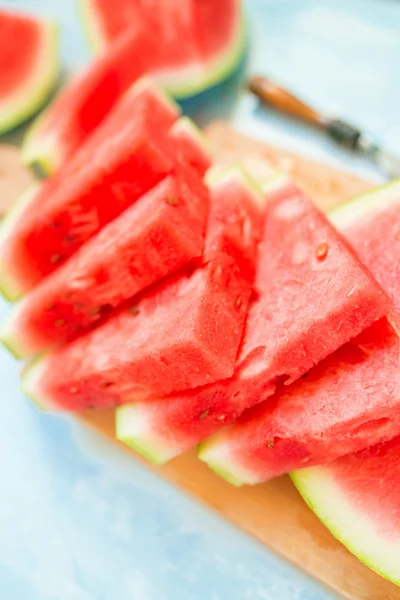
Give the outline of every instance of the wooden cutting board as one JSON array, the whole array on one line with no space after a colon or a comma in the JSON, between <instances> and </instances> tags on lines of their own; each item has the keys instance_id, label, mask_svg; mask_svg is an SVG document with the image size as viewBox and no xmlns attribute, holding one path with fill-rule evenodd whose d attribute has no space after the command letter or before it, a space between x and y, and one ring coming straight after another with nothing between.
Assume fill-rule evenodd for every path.
<instances>
[{"instance_id":1,"label":"wooden cutting board","mask_svg":"<svg viewBox=\"0 0 400 600\"><path fill-rule=\"evenodd\" d=\"M156 467L148 463L149 468L189 493L268 547L330 588L341 597L353 600L400 600L400 589L377 575L364 566L337 542L307 507L287 477L283 477L261 485L236 489L215 475L191 452L162 467ZM220 163L244 162L249 171L258 179L262 180L277 169L288 171L313 198L323 210L371 187L371 183L333 168L249 139L234 132L225 123L215 123L207 131L215 157ZM98 430L101 434L114 439L114 417L112 411L85 413L81 417L84 422ZM145 461L132 452L136 460Z\"/></svg>"}]
</instances>

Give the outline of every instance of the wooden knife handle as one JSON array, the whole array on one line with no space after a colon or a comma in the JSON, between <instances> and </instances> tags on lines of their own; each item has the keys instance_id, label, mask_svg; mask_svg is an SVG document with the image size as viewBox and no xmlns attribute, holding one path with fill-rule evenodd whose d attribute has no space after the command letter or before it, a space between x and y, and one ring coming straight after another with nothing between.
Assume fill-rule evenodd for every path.
<instances>
[{"instance_id":1,"label":"wooden knife handle","mask_svg":"<svg viewBox=\"0 0 400 600\"><path fill-rule=\"evenodd\" d=\"M262 102L296 118L319 127L326 127L328 120L318 112L307 105L295 96L283 88L279 86L265 77L259 76L253 76L249 82L249 88L253 93L257 95Z\"/></svg>"}]
</instances>

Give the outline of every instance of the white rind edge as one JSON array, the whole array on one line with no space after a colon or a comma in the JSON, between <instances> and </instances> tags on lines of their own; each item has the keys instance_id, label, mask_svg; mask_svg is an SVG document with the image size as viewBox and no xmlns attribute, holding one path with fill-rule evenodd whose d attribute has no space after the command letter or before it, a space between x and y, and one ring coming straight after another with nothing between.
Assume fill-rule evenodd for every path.
<instances>
[{"instance_id":1,"label":"white rind edge","mask_svg":"<svg viewBox=\"0 0 400 600\"><path fill-rule=\"evenodd\" d=\"M234 486L239 487L244 484L254 484L259 482L258 479L247 470L240 466L236 461L232 459L228 445L222 443L218 444L214 444L213 436L211 436L199 444L198 449L198 458L209 466L209 468Z\"/></svg>"},{"instance_id":2,"label":"white rind edge","mask_svg":"<svg viewBox=\"0 0 400 600\"><path fill-rule=\"evenodd\" d=\"M0 324L0 342L19 360L24 358L32 354L29 349L24 347L16 334L19 328L14 326L18 324L18 318L21 312L22 300L12 307L6 318Z\"/></svg>"},{"instance_id":3,"label":"white rind edge","mask_svg":"<svg viewBox=\"0 0 400 600\"><path fill-rule=\"evenodd\" d=\"M400 585L400 546L398 537L392 531L393 537L389 540L390 532L386 539L378 529L378 522L364 515L358 506L351 503L350 498L344 494L334 479L334 463L331 465L309 468L292 472L290 476L300 494L311 509L337 539L356 556L359 560L384 577ZM372 481L370 493L374 493Z\"/></svg>"},{"instance_id":4,"label":"white rind edge","mask_svg":"<svg viewBox=\"0 0 400 600\"><path fill-rule=\"evenodd\" d=\"M179 452L174 451L172 448L162 444L156 437L153 432L153 425L151 419L152 412L149 404L134 403L120 406L115 410L115 417L116 435L117 439L149 460L154 463L160 465L175 457Z\"/></svg>"},{"instance_id":5,"label":"white rind edge","mask_svg":"<svg viewBox=\"0 0 400 600\"><path fill-rule=\"evenodd\" d=\"M21 283L10 274L10 268L5 265L1 257L6 254L5 250L8 238L12 233L14 226L19 220L31 202L33 202L41 186L41 182L35 182L29 186L27 190L18 198L6 216L1 223L0 228L0 289L9 300L16 300L21 294Z\"/></svg>"},{"instance_id":6,"label":"white rind edge","mask_svg":"<svg viewBox=\"0 0 400 600\"><path fill-rule=\"evenodd\" d=\"M41 387L42 381L46 379L46 372L47 368L46 359L46 354L35 359L29 364L25 368L21 378L22 384L22 390L34 403L42 412L59 412L60 409L52 398L46 396Z\"/></svg>"},{"instance_id":7,"label":"white rind edge","mask_svg":"<svg viewBox=\"0 0 400 600\"><path fill-rule=\"evenodd\" d=\"M361 219L368 214L377 214L382 211L386 210L390 206L400 204L400 179L397 179L359 195L340 205L330 210L329 214L329 218L333 225L339 229L345 228L347 223L355 222L353 220Z\"/></svg>"}]
</instances>

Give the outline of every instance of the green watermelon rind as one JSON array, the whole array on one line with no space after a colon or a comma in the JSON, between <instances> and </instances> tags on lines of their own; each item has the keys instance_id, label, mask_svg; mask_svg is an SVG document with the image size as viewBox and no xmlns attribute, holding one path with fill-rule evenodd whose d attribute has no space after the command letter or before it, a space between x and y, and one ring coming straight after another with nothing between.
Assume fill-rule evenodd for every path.
<instances>
[{"instance_id":1,"label":"green watermelon rind","mask_svg":"<svg viewBox=\"0 0 400 600\"><path fill-rule=\"evenodd\" d=\"M176 75L172 69L168 74L156 72L150 74L176 98L182 100L189 98L217 85L228 78L238 67L244 55L247 42L247 31L241 5L237 0L238 24L238 29L235 33L235 38L223 52L215 59L210 59L209 64L204 63L207 67L204 74L200 73L197 67L191 66L181 69L176 69ZM101 35L97 33L92 25L95 15L90 11L88 0L79 0L79 10L81 17L84 31L90 47L96 52L104 51L104 45L101 41Z\"/></svg>"},{"instance_id":2,"label":"green watermelon rind","mask_svg":"<svg viewBox=\"0 0 400 600\"><path fill-rule=\"evenodd\" d=\"M171 458L171 451L158 440L156 438L149 429L143 426L143 416L146 422L146 414L141 412L141 405L133 403L124 405L116 409L115 416L116 438L121 442L138 453L146 459L157 465L162 465ZM134 434L137 430L138 434Z\"/></svg>"},{"instance_id":3,"label":"green watermelon rind","mask_svg":"<svg viewBox=\"0 0 400 600\"><path fill-rule=\"evenodd\" d=\"M296 488L308 506L333 535L340 542L365 565L380 575L400 586L400 551L395 535L391 544L390 540L385 542L376 527L378 520L366 518L358 505L351 506L338 486L329 475L329 467L320 466L291 472L290 477Z\"/></svg>"},{"instance_id":4,"label":"green watermelon rind","mask_svg":"<svg viewBox=\"0 0 400 600\"><path fill-rule=\"evenodd\" d=\"M94 23L95 15L90 9L90 4L89 0L77 0L78 11L83 28L85 37L90 48L96 55L105 50L105 45L102 41L102 37Z\"/></svg>"},{"instance_id":5,"label":"green watermelon rind","mask_svg":"<svg viewBox=\"0 0 400 600\"><path fill-rule=\"evenodd\" d=\"M0 227L0 293L9 301L14 301L21 296L21 283L13 278L9 268L6 268L1 258L2 254L2 246L6 243L10 233L12 233L14 225L17 224L28 205L33 201L40 186L40 182L35 182L21 195L13 205L11 209L6 216L1 222Z\"/></svg>"},{"instance_id":6,"label":"green watermelon rind","mask_svg":"<svg viewBox=\"0 0 400 600\"><path fill-rule=\"evenodd\" d=\"M24 335L23 331L18 332L13 330L13 323L16 321L20 311L21 302L19 302L13 305L6 318L0 324L0 343L18 360L22 360L31 354L28 348L24 347L23 341ZM22 333L22 339L20 338Z\"/></svg>"},{"instance_id":7,"label":"green watermelon rind","mask_svg":"<svg viewBox=\"0 0 400 600\"><path fill-rule=\"evenodd\" d=\"M60 68L58 47L59 43L59 33L57 25L50 21L43 21L40 26L46 41L46 47L43 53L43 58L39 68L31 73L30 80L27 85L20 90L14 97L10 96L6 106L0 109L0 135L10 131L29 119L41 109L49 98L56 84L58 77Z\"/></svg>"},{"instance_id":8,"label":"green watermelon rind","mask_svg":"<svg viewBox=\"0 0 400 600\"><path fill-rule=\"evenodd\" d=\"M293 182L289 175L280 171L278 171L273 174L267 179L260 183L260 188L263 194L267 196L284 188L292 184Z\"/></svg>"},{"instance_id":9,"label":"green watermelon rind","mask_svg":"<svg viewBox=\"0 0 400 600\"><path fill-rule=\"evenodd\" d=\"M241 468L236 468L236 474L233 473L232 463L223 451L223 447L216 452L213 443L213 436L210 436L198 445L197 452L197 456L201 461L206 463L211 470L233 486L237 487L241 487L248 478Z\"/></svg>"},{"instance_id":10,"label":"green watermelon rind","mask_svg":"<svg viewBox=\"0 0 400 600\"><path fill-rule=\"evenodd\" d=\"M45 122L47 115L47 108L34 121L27 131L22 142L21 151L21 161L26 166L37 165L45 176L50 176L55 172L60 161L56 157L56 145L52 139L51 135L46 135L43 140L39 134L42 122Z\"/></svg>"},{"instance_id":11,"label":"green watermelon rind","mask_svg":"<svg viewBox=\"0 0 400 600\"><path fill-rule=\"evenodd\" d=\"M395 179L388 183L356 196L344 203L330 210L328 216L333 225L339 229L345 228L346 224L353 221L358 218L364 217L369 211L376 212L381 212L382 208L387 208L392 205L400 204L400 179Z\"/></svg>"},{"instance_id":12,"label":"green watermelon rind","mask_svg":"<svg viewBox=\"0 0 400 600\"><path fill-rule=\"evenodd\" d=\"M43 392L37 384L38 381L40 381L40 377L46 368L46 355L40 354L30 361L24 368L21 377L21 388L24 394L29 397L36 406L41 412L50 412L59 410L51 398L45 398Z\"/></svg>"},{"instance_id":13,"label":"green watermelon rind","mask_svg":"<svg viewBox=\"0 0 400 600\"><path fill-rule=\"evenodd\" d=\"M219 84L229 78L239 66L245 54L247 43L247 30L243 16L241 16L241 21L234 42L227 51L224 52L223 58L218 58L214 65L212 59L206 70L206 74L202 77L195 68L193 71L193 77L190 76L190 68L186 70L182 70L175 83L172 82L172 78L168 77L169 82L166 85L166 79L154 73L154 77L166 86L169 92L177 99L182 100L195 96Z\"/></svg>"}]
</instances>

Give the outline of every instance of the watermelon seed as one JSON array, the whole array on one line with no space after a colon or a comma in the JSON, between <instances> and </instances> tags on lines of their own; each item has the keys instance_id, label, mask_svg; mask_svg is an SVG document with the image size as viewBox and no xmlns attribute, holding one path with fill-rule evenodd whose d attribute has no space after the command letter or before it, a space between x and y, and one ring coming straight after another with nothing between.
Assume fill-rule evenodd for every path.
<instances>
[{"instance_id":1,"label":"watermelon seed","mask_svg":"<svg viewBox=\"0 0 400 600\"><path fill-rule=\"evenodd\" d=\"M99 387L104 389L109 387L112 386L112 382L103 382L99 385L101 386Z\"/></svg>"},{"instance_id":2,"label":"watermelon seed","mask_svg":"<svg viewBox=\"0 0 400 600\"><path fill-rule=\"evenodd\" d=\"M172 196L166 196L166 198L165 199L168 204L172 206L177 206L179 203L177 198Z\"/></svg>"},{"instance_id":3,"label":"watermelon seed","mask_svg":"<svg viewBox=\"0 0 400 600\"><path fill-rule=\"evenodd\" d=\"M209 413L209 409L204 410L199 416L198 419L201 420L207 417Z\"/></svg>"},{"instance_id":4,"label":"watermelon seed","mask_svg":"<svg viewBox=\"0 0 400 600\"><path fill-rule=\"evenodd\" d=\"M46 310L48 311L52 311L55 310L56 306L55 304L51 304L53 305L49 305Z\"/></svg>"},{"instance_id":5,"label":"watermelon seed","mask_svg":"<svg viewBox=\"0 0 400 600\"><path fill-rule=\"evenodd\" d=\"M269 440L267 443L267 448L271 448L270 449L274 448L275 443L274 440Z\"/></svg>"},{"instance_id":6,"label":"watermelon seed","mask_svg":"<svg viewBox=\"0 0 400 600\"><path fill-rule=\"evenodd\" d=\"M243 296L239 295L236 300L235 305L236 309L239 310L240 310L241 306L242 306L242 301L243 303L242 297Z\"/></svg>"},{"instance_id":7,"label":"watermelon seed","mask_svg":"<svg viewBox=\"0 0 400 600\"><path fill-rule=\"evenodd\" d=\"M325 243L321 243L318 247L315 254L317 259L320 261L323 261L327 257L329 248L328 249L328 245Z\"/></svg>"},{"instance_id":8,"label":"watermelon seed","mask_svg":"<svg viewBox=\"0 0 400 600\"><path fill-rule=\"evenodd\" d=\"M74 242L77 239L75 235L70 235L72 234L65 236L64 241L67 244Z\"/></svg>"},{"instance_id":9,"label":"watermelon seed","mask_svg":"<svg viewBox=\"0 0 400 600\"><path fill-rule=\"evenodd\" d=\"M99 307L95 307L91 309L88 312L89 316L93 316L97 315L100 311L100 309Z\"/></svg>"},{"instance_id":10,"label":"watermelon seed","mask_svg":"<svg viewBox=\"0 0 400 600\"><path fill-rule=\"evenodd\" d=\"M56 264L60 262L62 258L60 254L54 254L50 257L50 261L52 265Z\"/></svg>"},{"instance_id":11,"label":"watermelon seed","mask_svg":"<svg viewBox=\"0 0 400 600\"><path fill-rule=\"evenodd\" d=\"M65 320L63 319L57 319L55 322L55 327L61 327L65 325Z\"/></svg>"},{"instance_id":12,"label":"watermelon seed","mask_svg":"<svg viewBox=\"0 0 400 600\"><path fill-rule=\"evenodd\" d=\"M137 304L132 306L129 309L129 313L130 313L135 316L137 316L140 312L139 304L138 306Z\"/></svg>"}]
</instances>

